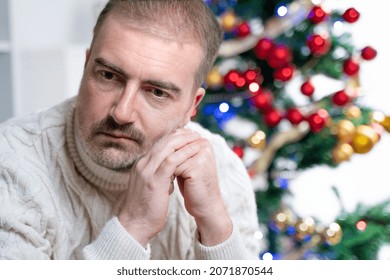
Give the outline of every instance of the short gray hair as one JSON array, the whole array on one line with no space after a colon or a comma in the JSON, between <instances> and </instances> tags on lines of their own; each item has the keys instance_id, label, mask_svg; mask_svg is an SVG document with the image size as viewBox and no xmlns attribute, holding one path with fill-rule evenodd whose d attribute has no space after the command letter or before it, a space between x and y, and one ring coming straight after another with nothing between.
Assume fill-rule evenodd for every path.
<instances>
[{"instance_id":1,"label":"short gray hair","mask_svg":"<svg viewBox=\"0 0 390 280\"><path fill-rule=\"evenodd\" d=\"M183 42L187 40L195 41L201 45L204 51L204 56L199 68L195 77L195 87L200 86L204 81L207 75L211 69L216 59L219 47L222 41L223 32L215 16L212 12L202 0L109 0L99 16L95 25L91 49L96 38L103 23L109 14L115 12L116 14L125 16L126 21L140 29L158 36L169 39L173 38Z\"/></svg>"}]
</instances>

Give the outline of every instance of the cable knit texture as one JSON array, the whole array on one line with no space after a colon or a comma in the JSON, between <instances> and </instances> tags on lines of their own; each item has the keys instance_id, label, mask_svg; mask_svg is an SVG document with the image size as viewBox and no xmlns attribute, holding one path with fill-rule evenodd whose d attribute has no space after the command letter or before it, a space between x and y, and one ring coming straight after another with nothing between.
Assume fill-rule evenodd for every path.
<instances>
[{"instance_id":1,"label":"cable knit texture","mask_svg":"<svg viewBox=\"0 0 390 280\"><path fill-rule=\"evenodd\" d=\"M167 220L164 229L144 248L122 227L114 213L116 197L127 189L128 174L109 170L94 163L87 155L78 135L78 128L74 119L75 97L54 107L22 118L12 119L0 125L0 259L191 259L258 259L259 245L253 235L258 228L255 201L249 178L241 161L229 148L223 138L204 129L198 124L190 122L187 127L198 132L212 143L216 157L221 192L233 221L233 231L228 240L211 247L202 245L198 239L195 221L185 210L183 199L176 185L175 190L170 198Z\"/></svg>"}]
</instances>

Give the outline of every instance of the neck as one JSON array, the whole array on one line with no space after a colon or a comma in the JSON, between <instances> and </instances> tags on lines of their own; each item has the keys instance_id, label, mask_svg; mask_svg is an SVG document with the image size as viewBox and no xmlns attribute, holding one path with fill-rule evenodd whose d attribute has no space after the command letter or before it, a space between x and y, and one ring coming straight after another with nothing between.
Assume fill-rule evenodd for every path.
<instances>
[{"instance_id":1,"label":"neck","mask_svg":"<svg viewBox=\"0 0 390 280\"><path fill-rule=\"evenodd\" d=\"M129 177L129 173L114 171L99 165L92 160L87 153L84 145L81 140L76 111L75 103L69 112L67 119L67 142L70 154L79 173L88 181L97 187L103 189L103 190L120 191L124 190L128 188Z\"/></svg>"}]
</instances>

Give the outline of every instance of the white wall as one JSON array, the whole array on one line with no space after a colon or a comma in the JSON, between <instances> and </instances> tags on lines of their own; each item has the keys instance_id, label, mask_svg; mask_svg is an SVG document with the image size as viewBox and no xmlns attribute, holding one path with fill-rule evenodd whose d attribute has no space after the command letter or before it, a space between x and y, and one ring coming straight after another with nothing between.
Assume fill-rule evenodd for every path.
<instances>
[{"instance_id":1,"label":"white wall","mask_svg":"<svg viewBox=\"0 0 390 280\"><path fill-rule=\"evenodd\" d=\"M32 1L26 0L11 0L10 5L10 14L13 57L14 115L18 116L42 108L48 107L76 94L82 72L85 54L92 37L92 29L99 10L105 0L85 0L81 1L75 0L36 0Z\"/></svg>"}]
</instances>

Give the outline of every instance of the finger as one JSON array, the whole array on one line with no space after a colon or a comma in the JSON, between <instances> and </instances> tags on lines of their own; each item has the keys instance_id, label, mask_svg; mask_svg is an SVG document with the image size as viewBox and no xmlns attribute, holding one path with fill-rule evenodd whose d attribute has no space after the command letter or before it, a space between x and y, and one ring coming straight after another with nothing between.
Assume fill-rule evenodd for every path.
<instances>
[{"instance_id":1,"label":"finger","mask_svg":"<svg viewBox=\"0 0 390 280\"><path fill-rule=\"evenodd\" d=\"M174 132L166 135L165 135L159 139L154 143L152 147L147 154L142 157L142 159L139 164L144 164L144 165L148 164L153 153L156 149L158 152L158 148L155 148L162 146L165 142L169 141L170 136L171 137L175 137L175 135L179 135L183 134L190 133L190 130L186 129L179 129Z\"/></svg>"},{"instance_id":2,"label":"finger","mask_svg":"<svg viewBox=\"0 0 390 280\"><path fill-rule=\"evenodd\" d=\"M191 145L198 146L198 150L197 153L190 157L179 165L178 165L173 174L184 179L189 178L195 176L197 172L201 172L206 171L207 172L216 169L214 156L212 147L210 143L205 139L201 139L191 144Z\"/></svg>"},{"instance_id":3,"label":"finger","mask_svg":"<svg viewBox=\"0 0 390 280\"><path fill-rule=\"evenodd\" d=\"M177 150L181 149L182 147L199 139L200 135L192 130L184 129L180 129L175 132L171 134L167 135L163 137L157 142L153 146L146 156L139 161L143 168L150 168L150 172L154 173L157 169L166 158Z\"/></svg>"},{"instance_id":4,"label":"finger","mask_svg":"<svg viewBox=\"0 0 390 280\"><path fill-rule=\"evenodd\" d=\"M156 175L161 177L164 178L169 178L175 175L173 175L178 166L182 165L183 163L187 161L198 153L200 149L200 145L196 142L185 145L184 147L183 147L177 150L173 153L166 157L156 171Z\"/></svg>"}]
</instances>

